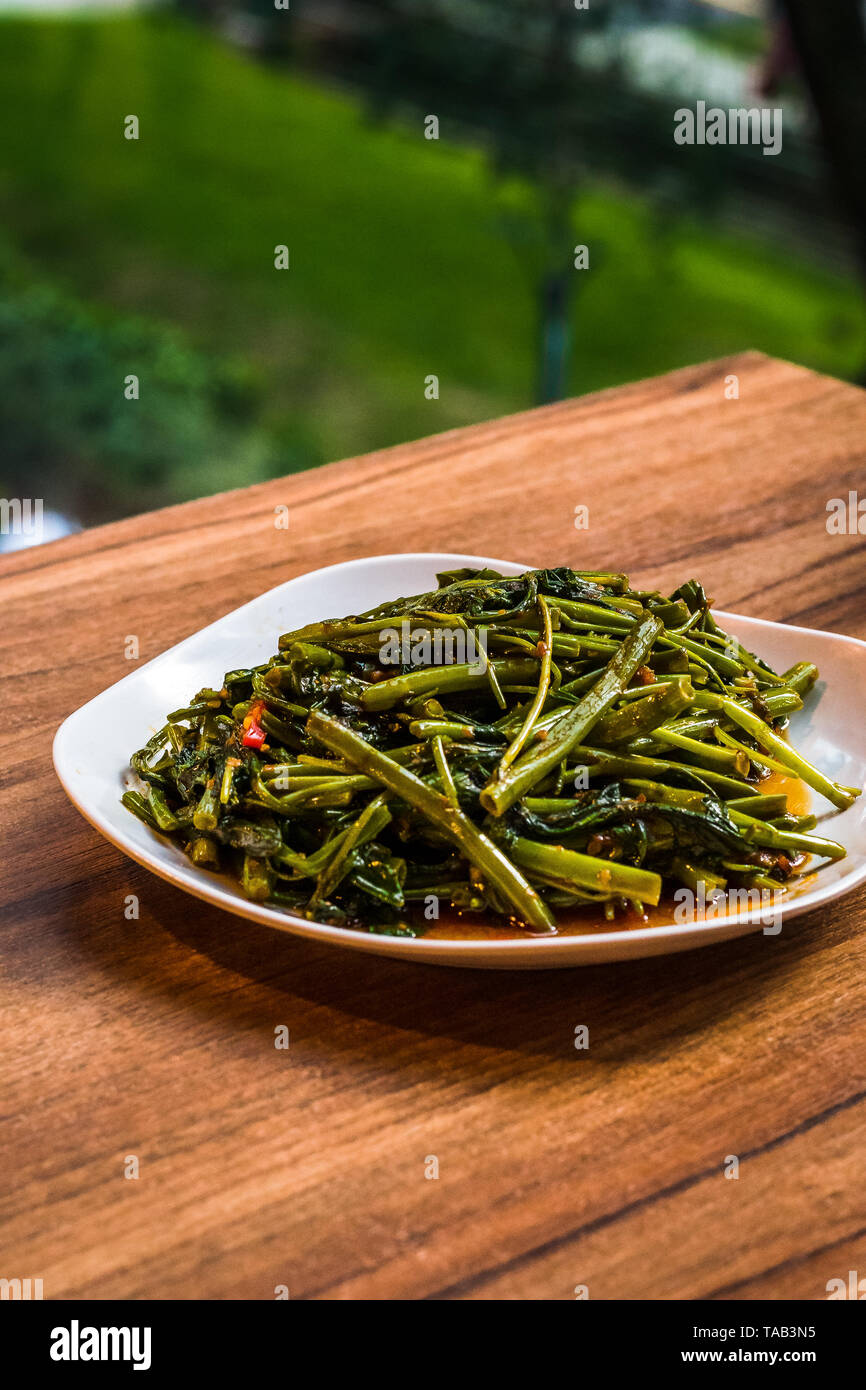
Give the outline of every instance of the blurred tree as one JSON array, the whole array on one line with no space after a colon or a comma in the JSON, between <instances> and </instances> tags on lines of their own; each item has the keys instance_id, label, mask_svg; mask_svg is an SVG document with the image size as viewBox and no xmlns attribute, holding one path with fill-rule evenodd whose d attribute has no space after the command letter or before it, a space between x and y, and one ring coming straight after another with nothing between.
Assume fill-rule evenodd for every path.
<instances>
[{"instance_id":1,"label":"blurred tree","mask_svg":"<svg viewBox=\"0 0 866 1390\"><path fill-rule=\"evenodd\" d=\"M651 193L659 207L658 227L663 234L667 210L674 206L711 213L734 187L766 182L758 152L719 145L712 160L673 142L672 94L637 89L619 54L614 31L656 17L671 17L668 0L633 0L626 10L611 0L593 0L584 8L569 0L421 0L328 0L292 0L290 10L275 11L273 0L224 0L210 5L225 33L227 12L249 24L244 40L270 59L291 57L328 72L364 92L373 116L405 115L420 124L428 114L438 116L444 137L480 142L500 180L500 223L530 284L538 315L536 397L543 402L561 397L566 388L574 293L579 281L575 265L575 209L582 176L591 172ZM534 206L508 198L508 175L520 175L533 191ZM178 0L186 8L207 6L211 0ZM597 267L602 246L589 247L591 265Z\"/></svg>"},{"instance_id":2,"label":"blurred tree","mask_svg":"<svg viewBox=\"0 0 866 1390\"><path fill-rule=\"evenodd\" d=\"M537 397L542 402L559 398L565 391L576 276L574 211L581 177L589 171L654 193L707 210L731 185L734 160L726 149L713 161L690 159L672 140L672 103L668 93L637 92L611 37L622 10L609 0L596 0L580 9L573 0L509 0L386 0L375 6L376 22L353 39L360 72L366 71L373 105L380 111L407 106L438 113L449 130L482 136L497 174L521 174L535 190L534 226L511 226L512 242L533 277L539 319ZM635 0L624 19L627 26L664 8L659 0ZM599 246L588 248L597 267Z\"/></svg>"},{"instance_id":3,"label":"blurred tree","mask_svg":"<svg viewBox=\"0 0 866 1390\"><path fill-rule=\"evenodd\" d=\"M862 271L866 275L866 71L866 13L859 0L823 0L819 6L812 0L781 0L776 6L781 26L787 24L818 115L824 144L847 215L854 229L857 253ZM768 86L779 76L770 72Z\"/></svg>"},{"instance_id":4,"label":"blurred tree","mask_svg":"<svg viewBox=\"0 0 866 1390\"><path fill-rule=\"evenodd\" d=\"M251 425L257 409L256 386L247 368L237 362L207 356L190 348L177 331L133 318L106 317L32 277L9 252L0 247L0 434L5 442L0 469L0 490L6 496L29 496L37 477L47 508L95 522L264 478L278 469L275 446Z\"/></svg>"},{"instance_id":5,"label":"blurred tree","mask_svg":"<svg viewBox=\"0 0 866 1390\"><path fill-rule=\"evenodd\" d=\"M409 108L417 117L436 113L450 137L481 137L495 172L503 177L516 172L528 179L535 192L535 207L529 218L512 204L504 206L501 224L531 281L538 312L537 399L544 403L565 394L575 283L573 215L580 169L597 160L612 165L614 151L588 150L593 142L613 145L622 164L622 150L613 131L606 142L586 120L591 109L610 105L620 84L605 85L612 72L587 72L578 65L576 53L583 40L607 28L611 10L605 0L578 12L572 0L552 0L541 6L534 0L514 0L506 6L494 0L385 0L368 8L368 25L356 29L347 40L353 80L365 86L372 111L380 115Z\"/></svg>"},{"instance_id":6,"label":"blurred tree","mask_svg":"<svg viewBox=\"0 0 866 1390\"><path fill-rule=\"evenodd\" d=\"M535 192L535 205L529 217L512 202L502 207L502 226L531 282L538 313L537 399L544 402L561 397L566 385L573 296L576 287L574 210L581 173L592 169L639 186L650 187L665 169L685 197L704 206L722 194L730 161L724 150L709 171L705 161L684 160L672 140L671 99L635 92L611 45L597 49L591 62L579 60L591 41L609 30L615 13L611 0L596 0L582 9L572 0L508 0L389 0L345 6L334 0L323 19L319 8L303 0L292 1L293 30L283 25L283 46L315 55L315 61L365 91L372 114L406 113L418 120L435 113L450 138L480 139L498 176L521 175ZM267 21L267 51L279 52L279 32L269 0L241 0L244 11ZM635 0L631 16L657 9L657 0Z\"/></svg>"},{"instance_id":7,"label":"blurred tree","mask_svg":"<svg viewBox=\"0 0 866 1390\"><path fill-rule=\"evenodd\" d=\"M783 241L803 234L803 206L810 207L813 244L821 246L836 230L824 204L808 136L786 128L783 153L768 161L758 145L716 144L709 159L704 145L680 146L673 141L673 112L681 104L694 105L695 93L638 81L619 41L621 34L647 30L652 21L699 23L708 12L683 0L588 0L585 9L575 0L329 0L291 0L290 10L277 10L273 0L176 0L186 9L210 11L223 32L272 60L290 59L327 73L364 93L372 115L404 115L419 126L427 115L437 115L443 137L480 143L499 177L501 224L530 283L538 314L537 397L545 402L565 391L574 293L578 283L574 259L576 197L587 174L649 194L660 245L645 248L664 274L664 241L673 210L709 217L730 209L741 226L758 211L766 229ZM819 7L807 0L789 0L792 10L802 11L813 49L830 52L825 13L858 8L858 0L831 0ZM533 192L534 207L509 196L509 174L524 178ZM588 248L596 271L605 248Z\"/></svg>"}]
</instances>

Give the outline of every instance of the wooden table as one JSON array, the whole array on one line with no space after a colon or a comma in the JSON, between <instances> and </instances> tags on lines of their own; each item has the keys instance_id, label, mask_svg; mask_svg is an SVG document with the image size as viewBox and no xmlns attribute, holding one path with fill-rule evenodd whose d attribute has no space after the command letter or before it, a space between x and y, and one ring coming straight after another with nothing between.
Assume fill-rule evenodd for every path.
<instances>
[{"instance_id":1,"label":"wooden table","mask_svg":"<svg viewBox=\"0 0 866 1390\"><path fill-rule=\"evenodd\" d=\"M583 1283L593 1299L824 1298L827 1279L866 1269L866 941L863 891L800 919L777 938L757 936L669 958L564 972L489 973L414 966L316 946L231 917L173 890L104 843L66 800L51 770L50 738L65 715L129 671L123 644L136 634L143 661L263 590L323 563L396 550L464 550L546 564L625 568L641 583L665 588L697 573L724 608L866 636L862 537L827 535L826 502L864 484L866 397L857 388L751 353L112 525L1 560L3 709L0 808L5 839L2 925L2 1276L44 1278L45 1297L271 1299L283 1284L294 1298L570 1299ZM574 1050L575 1025L589 1025L590 1050ZM124 918L125 895L139 895L140 920ZM739 1180L724 1178L726 1155L740 1157ZM275 1027L290 1028L289 1051L274 1048ZM290 529L274 528L277 506L290 507ZM575 529L575 507L589 507L589 530ZM128 1155L139 1158L140 1177L123 1177ZM439 1180L424 1177L429 1155L438 1157ZM725 398L729 376L739 377L739 399Z\"/></svg>"}]
</instances>

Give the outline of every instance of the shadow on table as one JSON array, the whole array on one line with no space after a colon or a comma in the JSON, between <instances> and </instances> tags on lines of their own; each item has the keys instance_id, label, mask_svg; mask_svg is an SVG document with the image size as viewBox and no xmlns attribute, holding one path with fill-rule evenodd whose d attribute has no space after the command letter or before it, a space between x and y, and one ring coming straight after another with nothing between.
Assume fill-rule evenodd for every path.
<instances>
[{"instance_id":1,"label":"shadow on table","mask_svg":"<svg viewBox=\"0 0 866 1390\"><path fill-rule=\"evenodd\" d=\"M58 892L63 935L111 976L123 975L127 989L155 991L175 999L178 1007L204 1013L240 1030L257 1029L274 1018L273 992L285 997L278 1015L292 1020L293 1036L307 1035L324 1054L377 1046L368 1026L404 1033L409 1047L413 1040L436 1039L489 1050L575 1060L574 1031L581 1023L591 1027L592 1061L601 1065L663 1056L709 1027L717 1027L734 1009L775 1013L774 998L786 992L811 955L824 948L838 924L822 909L795 919L777 938L756 933L719 945L651 959L569 969L524 972L460 969L406 963L316 944L229 915L191 898L120 859L107 866L90 905L78 885ZM140 921L107 923L103 906L108 892L140 894ZM394 1042L383 1030L382 1044Z\"/></svg>"}]
</instances>

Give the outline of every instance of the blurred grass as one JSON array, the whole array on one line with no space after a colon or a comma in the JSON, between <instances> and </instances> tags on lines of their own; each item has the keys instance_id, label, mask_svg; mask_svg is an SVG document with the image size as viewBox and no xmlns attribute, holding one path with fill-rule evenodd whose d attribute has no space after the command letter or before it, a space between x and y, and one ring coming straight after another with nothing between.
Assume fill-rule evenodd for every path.
<instances>
[{"instance_id":1,"label":"blurred grass","mask_svg":"<svg viewBox=\"0 0 866 1390\"><path fill-rule=\"evenodd\" d=\"M737 17L729 13L725 18L709 18L694 30L694 35L698 42L709 48L749 59L757 59L766 51L767 43L765 27L762 21L754 16Z\"/></svg>"},{"instance_id":2,"label":"blurred grass","mask_svg":"<svg viewBox=\"0 0 866 1390\"><path fill-rule=\"evenodd\" d=\"M427 142L417 128L373 125L354 98L257 62L169 15L135 15L109 19L6 19L0 22L0 108L5 135L0 160L0 212L12 240L41 271L83 299L172 321L199 347L244 356L256 374L264 426L279 440L309 439L309 462L354 453L532 404L537 330L530 245L504 236L504 209L531 230L534 194L524 183L496 184L481 152L450 143L444 115L440 142ZM842 376L857 374L866 358L866 315L856 282L788 256L780 247L723 234L689 215L660 215L619 191L586 186L575 203L575 238L591 247L591 269L576 275L570 391L576 394L744 348L755 347ZM133 112L140 119L140 140L123 139L123 118ZM274 246L290 246L291 270L273 269ZM439 375L441 400L424 400L424 377Z\"/></svg>"},{"instance_id":3,"label":"blurred grass","mask_svg":"<svg viewBox=\"0 0 866 1390\"><path fill-rule=\"evenodd\" d=\"M7 497L31 495L35 481L55 512L95 522L236 486L238 478L252 482L271 476L291 454L305 464L311 456L311 440L284 438L278 462L272 437L257 425L260 401L255 382L244 360L193 350L178 330L143 317L88 305L44 282L0 240L0 493Z\"/></svg>"}]
</instances>

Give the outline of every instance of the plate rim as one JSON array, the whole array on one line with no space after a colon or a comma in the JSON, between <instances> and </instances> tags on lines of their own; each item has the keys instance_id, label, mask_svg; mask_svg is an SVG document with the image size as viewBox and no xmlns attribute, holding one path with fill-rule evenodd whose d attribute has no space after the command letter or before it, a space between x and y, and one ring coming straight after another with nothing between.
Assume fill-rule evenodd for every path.
<instances>
[{"instance_id":1,"label":"plate rim","mask_svg":"<svg viewBox=\"0 0 866 1390\"><path fill-rule=\"evenodd\" d=\"M492 956L505 967L513 956L516 965L529 954L541 961L545 955L573 958L566 963L581 964L580 957L627 944L631 948L678 941L685 950L713 944L762 928L764 912L752 909L701 922L677 923L562 936L531 936L495 940L389 936L303 919L281 909L233 895L224 887L222 877L181 879L176 871L124 837L100 812L91 810L82 801L64 767L64 742L70 735L70 727L89 710L117 692L119 688L178 653L216 627L280 589L312 577L394 561L429 561L439 568L455 560L462 566L499 567L517 574L535 566L454 552L389 552L342 561L294 575L208 623L116 681L67 715L57 729L52 742L52 765L66 795L87 822L122 853L174 887L231 914L299 937L395 957L442 963L443 955L466 958L446 961L453 965L489 963ZM814 888L780 907L781 917L794 917L846 894L866 881L866 857L839 886L838 881ZM866 655L866 641L849 635L714 609L719 620L822 636L858 648ZM621 959L633 959L641 953L632 949L621 952ZM157 843L165 844L167 840L151 831Z\"/></svg>"}]
</instances>

